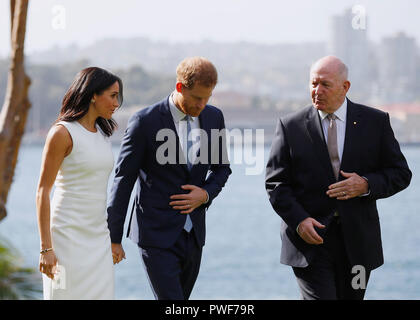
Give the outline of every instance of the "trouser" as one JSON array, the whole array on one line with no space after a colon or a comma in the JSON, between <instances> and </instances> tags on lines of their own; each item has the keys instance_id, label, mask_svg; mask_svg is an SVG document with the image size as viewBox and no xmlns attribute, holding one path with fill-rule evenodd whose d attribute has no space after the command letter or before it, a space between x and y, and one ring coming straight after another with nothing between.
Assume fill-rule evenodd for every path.
<instances>
[{"instance_id":1,"label":"trouser","mask_svg":"<svg viewBox=\"0 0 420 320\"><path fill-rule=\"evenodd\" d=\"M308 266L304 268L292 267L298 283L303 300L334 300L338 299L353 300L363 300L370 274L370 270L359 269L359 267L353 268L349 261L346 251L341 229L340 221L340 217L335 217L328 228L323 244L319 246L319 250L313 262Z\"/></svg>"},{"instance_id":2,"label":"trouser","mask_svg":"<svg viewBox=\"0 0 420 320\"><path fill-rule=\"evenodd\" d=\"M142 247L139 248L154 295L157 300L188 300L198 275L201 261L202 251L202 247L197 244L194 233L194 228L189 233L183 230L177 240L172 247L168 248Z\"/></svg>"}]
</instances>

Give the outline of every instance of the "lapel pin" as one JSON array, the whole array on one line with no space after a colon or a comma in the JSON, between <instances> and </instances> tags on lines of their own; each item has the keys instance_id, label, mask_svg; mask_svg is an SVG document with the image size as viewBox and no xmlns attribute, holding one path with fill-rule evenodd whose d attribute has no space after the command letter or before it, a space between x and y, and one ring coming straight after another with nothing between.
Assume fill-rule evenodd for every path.
<instances>
[{"instance_id":1,"label":"lapel pin","mask_svg":"<svg viewBox=\"0 0 420 320\"><path fill-rule=\"evenodd\" d=\"M352 123L355 125L358 123L356 121Z\"/></svg>"}]
</instances>

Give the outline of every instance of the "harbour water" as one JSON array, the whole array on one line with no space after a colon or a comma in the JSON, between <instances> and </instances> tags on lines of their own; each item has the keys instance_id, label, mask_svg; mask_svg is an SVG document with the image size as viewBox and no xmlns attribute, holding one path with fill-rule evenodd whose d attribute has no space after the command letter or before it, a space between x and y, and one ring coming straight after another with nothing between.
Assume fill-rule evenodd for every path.
<instances>
[{"instance_id":1,"label":"harbour water","mask_svg":"<svg viewBox=\"0 0 420 320\"><path fill-rule=\"evenodd\" d=\"M268 201L264 186L264 174L254 175L246 175L247 164L233 164L232 168L233 172L226 186L207 212L207 238L203 253L201 271L190 299L299 299L300 295L292 270L288 267L279 263L281 241L279 234L281 220L273 211ZM383 266L373 272L369 281L366 299L420 299L420 234L416 228L420 223L420 210L417 202L420 198L420 148L416 147L404 147L403 150L413 174L412 182L409 188L391 198L378 201L378 207L381 225L385 262ZM37 269L39 254L39 239L36 219L35 198L36 186L38 181L42 150L40 145L30 146L26 145L21 148L13 185L8 198L8 217L0 223L0 236L5 238L19 251L23 258L23 265ZM125 237L123 243L127 259L116 266L116 299L154 299L136 244ZM267 146L263 151L266 161L269 151ZM114 154L118 155L118 147L114 147ZM41 277L39 273L39 286L41 287Z\"/></svg>"}]
</instances>

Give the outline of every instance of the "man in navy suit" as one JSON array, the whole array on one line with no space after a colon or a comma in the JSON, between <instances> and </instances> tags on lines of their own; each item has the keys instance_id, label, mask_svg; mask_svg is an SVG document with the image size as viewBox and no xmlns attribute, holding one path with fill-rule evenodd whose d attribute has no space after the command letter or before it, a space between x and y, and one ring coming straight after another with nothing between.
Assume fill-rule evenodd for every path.
<instances>
[{"instance_id":1,"label":"man in navy suit","mask_svg":"<svg viewBox=\"0 0 420 320\"><path fill-rule=\"evenodd\" d=\"M118 263L125 255L121 244L124 223L131 193L137 179L141 188L137 189L132 212L139 228L138 244L155 298L161 300L188 300L199 272L203 246L205 242L205 220L206 210L224 186L231 172L228 160L224 131L225 127L223 114L219 109L207 103L217 82L217 71L211 62L201 56L183 60L177 67L177 77L176 90L165 99L134 114L130 119L122 142L121 149L115 171L115 178L111 193L108 209L108 221L111 237L114 262Z\"/></svg>"},{"instance_id":2,"label":"man in navy suit","mask_svg":"<svg viewBox=\"0 0 420 320\"><path fill-rule=\"evenodd\" d=\"M371 270L383 265L383 256L376 200L391 196L407 187L411 179L411 173L392 130L388 114L373 108L351 102L346 96L350 86L347 67L336 57L329 56L321 59L312 66L310 74L310 86L312 105L279 119L266 170L266 187L272 207L283 220L281 231L282 242L281 263L292 266L304 299L363 299Z\"/></svg>"}]
</instances>

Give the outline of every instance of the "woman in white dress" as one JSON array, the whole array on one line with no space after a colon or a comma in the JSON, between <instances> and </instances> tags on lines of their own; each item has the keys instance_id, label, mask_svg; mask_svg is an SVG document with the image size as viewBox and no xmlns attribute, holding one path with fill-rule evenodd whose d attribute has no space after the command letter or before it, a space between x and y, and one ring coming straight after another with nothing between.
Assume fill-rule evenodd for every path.
<instances>
[{"instance_id":1,"label":"woman in white dress","mask_svg":"<svg viewBox=\"0 0 420 320\"><path fill-rule=\"evenodd\" d=\"M113 264L120 262L124 258L124 253L112 256L110 237L106 217L106 203L108 179L114 165L114 161L109 137L117 127L112 115L122 103L122 82L118 77L100 68L92 67L79 72L64 97L60 114L57 121L49 131L44 148L40 175L36 198L39 231L41 243L39 269L43 274L44 299L114 299L114 275ZM55 188L51 203L49 198L54 184Z\"/></svg>"}]
</instances>

